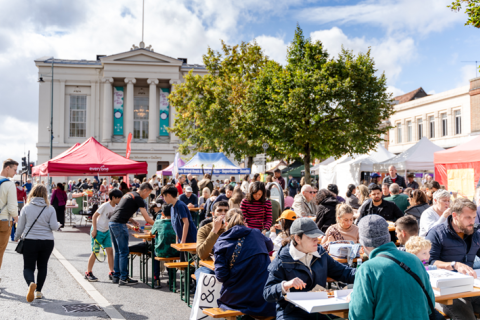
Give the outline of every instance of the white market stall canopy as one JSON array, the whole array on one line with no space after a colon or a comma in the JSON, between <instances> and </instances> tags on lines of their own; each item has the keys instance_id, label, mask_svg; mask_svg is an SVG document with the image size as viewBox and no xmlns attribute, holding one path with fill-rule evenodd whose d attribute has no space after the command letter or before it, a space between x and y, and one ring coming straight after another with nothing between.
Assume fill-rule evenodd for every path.
<instances>
[{"instance_id":1,"label":"white market stall canopy","mask_svg":"<svg viewBox=\"0 0 480 320\"><path fill-rule=\"evenodd\" d=\"M320 189L327 188L328 184L336 184L338 187L340 196L344 197L349 184L353 184L357 186L360 184L361 174L362 171L370 172L374 170L374 165L378 162L384 161L393 158L395 155L387 150L382 144L378 144L375 150L371 150L368 154L350 156L346 155L335 161L327 165L320 166L319 171L319 185Z\"/></svg>"},{"instance_id":2,"label":"white market stall canopy","mask_svg":"<svg viewBox=\"0 0 480 320\"><path fill-rule=\"evenodd\" d=\"M386 172L391 165L395 166L398 171L413 170L434 170L434 153L445 150L432 142L427 137L423 137L420 141L402 153L388 160L374 164L374 170L379 171Z\"/></svg>"},{"instance_id":3,"label":"white market stall canopy","mask_svg":"<svg viewBox=\"0 0 480 320\"><path fill-rule=\"evenodd\" d=\"M217 175L230 174L250 174L250 168L241 168L236 166L222 153L204 153L198 152L193 158L180 168L177 169L180 174L202 174L202 164L204 173L212 173L212 167L213 169L213 174Z\"/></svg>"},{"instance_id":4,"label":"white market stall canopy","mask_svg":"<svg viewBox=\"0 0 480 320\"><path fill-rule=\"evenodd\" d=\"M311 175L318 175L319 173L319 168L324 165L327 165L335 161L335 158L333 157L329 157L328 159L324 160L324 161L317 164L310 168L310 171ZM304 175L305 170L302 170L302 175Z\"/></svg>"}]
</instances>

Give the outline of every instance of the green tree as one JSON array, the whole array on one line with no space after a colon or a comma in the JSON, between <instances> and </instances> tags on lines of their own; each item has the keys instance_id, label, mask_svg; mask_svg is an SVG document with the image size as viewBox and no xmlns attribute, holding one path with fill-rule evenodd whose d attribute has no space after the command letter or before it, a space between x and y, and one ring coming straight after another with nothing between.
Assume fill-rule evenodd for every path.
<instances>
[{"instance_id":1,"label":"green tree","mask_svg":"<svg viewBox=\"0 0 480 320\"><path fill-rule=\"evenodd\" d=\"M204 76L189 74L185 76L184 83L177 85L169 97L171 104L175 106L178 115L175 119L173 127L168 130L175 134L183 141L180 146L181 153L188 154L191 149L207 152L223 152L233 155L239 161L245 157L249 158L248 165L251 169L253 156L259 153L263 153L262 142L255 133L260 123L245 120L244 115L239 112L248 97L249 90L260 71L267 64L268 59L256 43L243 43L233 46L229 46L222 41L222 52L213 51L210 47L202 59L209 73ZM269 151L270 157L280 156L274 149Z\"/></svg>"},{"instance_id":2,"label":"green tree","mask_svg":"<svg viewBox=\"0 0 480 320\"><path fill-rule=\"evenodd\" d=\"M454 0L451 5L447 6L448 7L453 11L459 12L462 8L465 3L465 12L468 16L468 19L465 25L470 25L476 28L480 28L480 0Z\"/></svg>"},{"instance_id":3,"label":"green tree","mask_svg":"<svg viewBox=\"0 0 480 320\"><path fill-rule=\"evenodd\" d=\"M382 125L382 121L389 118L393 111L391 103L391 94L387 93L386 78L384 74L377 76L373 60L369 52L355 56L349 51L343 49L336 59L331 59L320 41L313 42L303 36L302 29L298 25L292 43L288 48L287 65L283 67L269 61L257 77L244 111L249 119L256 115L255 110L265 120L264 137L277 151L292 158L303 157L306 181L310 182L310 164L313 157L325 159L331 156L338 157L345 154L365 153L375 147L389 127Z\"/></svg>"}]
</instances>

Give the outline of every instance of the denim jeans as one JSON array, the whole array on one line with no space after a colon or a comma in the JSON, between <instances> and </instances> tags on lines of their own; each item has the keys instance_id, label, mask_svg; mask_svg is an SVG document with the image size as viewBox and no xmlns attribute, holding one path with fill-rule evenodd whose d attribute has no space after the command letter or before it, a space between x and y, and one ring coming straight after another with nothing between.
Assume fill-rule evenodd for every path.
<instances>
[{"instance_id":1,"label":"denim jeans","mask_svg":"<svg viewBox=\"0 0 480 320\"><path fill-rule=\"evenodd\" d=\"M211 270L207 268L202 266L203 267L198 268L195 272L195 276L197 280L197 282L199 281L201 273L204 273L213 275L215 274L214 271Z\"/></svg>"},{"instance_id":2,"label":"denim jeans","mask_svg":"<svg viewBox=\"0 0 480 320\"><path fill-rule=\"evenodd\" d=\"M114 222L109 222L109 226L111 237L115 252L114 263L114 277L120 278L122 280L126 280L128 276L128 272L129 238L128 228L125 224Z\"/></svg>"}]
</instances>

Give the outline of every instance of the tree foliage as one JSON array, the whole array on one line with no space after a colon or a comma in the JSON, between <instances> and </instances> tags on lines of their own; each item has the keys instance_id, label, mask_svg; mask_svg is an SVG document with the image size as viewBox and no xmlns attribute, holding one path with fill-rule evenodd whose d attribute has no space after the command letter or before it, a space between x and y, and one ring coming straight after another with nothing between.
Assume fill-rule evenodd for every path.
<instances>
[{"instance_id":1,"label":"tree foliage","mask_svg":"<svg viewBox=\"0 0 480 320\"><path fill-rule=\"evenodd\" d=\"M267 63L268 59L262 52L260 47L255 43L243 43L233 46L229 46L222 41L222 49L219 53L209 48L207 53L202 57L209 74L203 76L195 75L191 72L185 76L184 83L177 85L169 97L171 104L175 106L178 115L175 119L173 127L168 130L175 134L183 141L179 150L184 154L188 154L193 147L198 151L213 152L223 152L234 155L237 161L248 155L250 168L252 156L263 152L262 141L256 133L259 123L251 120L247 123L245 115L240 112L241 107L248 97L248 92L258 74ZM280 155L273 150L268 151L273 158Z\"/></svg>"},{"instance_id":2,"label":"tree foliage","mask_svg":"<svg viewBox=\"0 0 480 320\"><path fill-rule=\"evenodd\" d=\"M452 10L458 12L462 9L463 5L465 5L465 12L468 16L468 19L465 25L470 25L476 28L480 28L480 0L454 0L451 5L447 6L448 7Z\"/></svg>"},{"instance_id":3,"label":"tree foliage","mask_svg":"<svg viewBox=\"0 0 480 320\"><path fill-rule=\"evenodd\" d=\"M265 119L262 135L278 152L293 158L303 155L306 181L310 181L310 163L312 158L327 158L331 156L339 157L345 154L366 153L382 140L381 136L390 128L382 125L382 121L389 118L393 111L390 94L388 95L385 74L377 76L373 60L369 52L355 56L349 51L343 49L337 58L331 59L320 41L313 42L303 36L302 29L298 25L293 42L288 48L287 64L284 68L270 60L259 74L242 110L248 120L257 117Z\"/></svg>"}]
</instances>

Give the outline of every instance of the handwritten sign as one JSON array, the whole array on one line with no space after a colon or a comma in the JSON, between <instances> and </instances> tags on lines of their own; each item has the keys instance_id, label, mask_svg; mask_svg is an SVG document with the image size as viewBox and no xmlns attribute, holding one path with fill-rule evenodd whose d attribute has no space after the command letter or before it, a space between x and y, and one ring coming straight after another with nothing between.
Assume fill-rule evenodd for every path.
<instances>
[{"instance_id":1,"label":"handwritten sign","mask_svg":"<svg viewBox=\"0 0 480 320\"><path fill-rule=\"evenodd\" d=\"M212 308L217 308L218 306L217 301L220 297L220 292L222 285L216 278L214 275L203 273L201 275L197 281L197 285L194 299L189 320L193 320L206 319L209 317L207 315L203 314L202 310Z\"/></svg>"}]
</instances>

